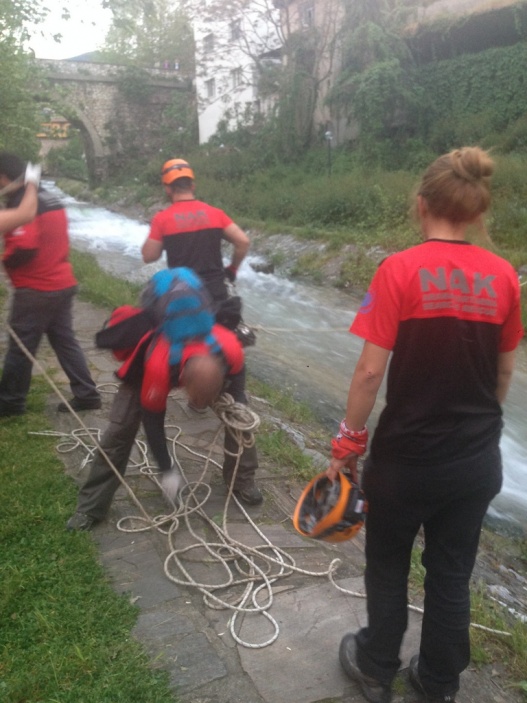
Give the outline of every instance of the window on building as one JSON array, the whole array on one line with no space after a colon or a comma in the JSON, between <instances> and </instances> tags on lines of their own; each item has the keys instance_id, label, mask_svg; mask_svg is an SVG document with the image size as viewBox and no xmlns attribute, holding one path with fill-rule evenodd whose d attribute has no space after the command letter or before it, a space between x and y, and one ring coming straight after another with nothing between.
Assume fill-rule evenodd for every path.
<instances>
[{"instance_id":1,"label":"window on building","mask_svg":"<svg viewBox=\"0 0 527 703\"><path fill-rule=\"evenodd\" d=\"M203 42L203 49L205 53L209 53L213 51L214 49L214 35L213 33L209 33L204 37Z\"/></svg>"},{"instance_id":2,"label":"window on building","mask_svg":"<svg viewBox=\"0 0 527 703\"><path fill-rule=\"evenodd\" d=\"M215 80L216 79L212 78L210 79L205 81L206 90L208 99L212 99L215 97L216 91Z\"/></svg>"},{"instance_id":3,"label":"window on building","mask_svg":"<svg viewBox=\"0 0 527 703\"><path fill-rule=\"evenodd\" d=\"M230 71L231 76L231 80L232 88L234 89L241 85L243 81L243 77L242 70L240 67L234 69Z\"/></svg>"},{"instance_id":4,"label":"window on building","mask_svg":"<svg viewBox=\"0 0 527 703\"><path fill-rule=\"evenodd\" d=\"M230 23L230 37L231 41L235 41L241 38L241 20L237 19Z\"/></svg>"},{"instance_id":5,"label":"window on building","mask_svg":"<svg viewBox=\"0 0 527 703\"><path fill-rule=\"evenodd\" d=\"M313 0L309 0L301 4L299 9L301 25L305 28L314 27L314 15L315 9Z\"/></svg>"}]
</instances>

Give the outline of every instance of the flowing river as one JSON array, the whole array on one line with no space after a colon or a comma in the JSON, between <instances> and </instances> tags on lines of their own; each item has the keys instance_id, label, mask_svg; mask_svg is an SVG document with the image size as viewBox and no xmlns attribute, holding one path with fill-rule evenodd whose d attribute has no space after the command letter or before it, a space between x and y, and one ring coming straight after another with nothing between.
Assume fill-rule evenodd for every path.
<instances>
[{"instance_id":1,"label":"flowing river","mask_svg":"<svg viewBox=\"0 0 527 703\"><path fill-rule=\"evenodd\" d=\"M363 342L346 332L361 301L335 290L298 284L271 274L256 273L251 267L250 255L239 270L237 288L244 301L244 320L258 329L256 346L247 349L247 367L253 375L289 393L296 399L307 403L328 430L328 442L344 413L349 382ZM146 280L163 264L143 265L139 251L148 233L148 226L99 207L79 202L61 193L67 207L73 247L92 252L104 268L115 275L141 282ZM523 345L519 353L518 366L505 407L505 428L502 439L502 449L504 464L504 483L501 494L494 501L489 512L489 517L527 529L527 351ZM369 425L372 431L383 404L384 390L382 388ZM51 190L54 184L46 184Z\"/></svg>"}]
</instances>

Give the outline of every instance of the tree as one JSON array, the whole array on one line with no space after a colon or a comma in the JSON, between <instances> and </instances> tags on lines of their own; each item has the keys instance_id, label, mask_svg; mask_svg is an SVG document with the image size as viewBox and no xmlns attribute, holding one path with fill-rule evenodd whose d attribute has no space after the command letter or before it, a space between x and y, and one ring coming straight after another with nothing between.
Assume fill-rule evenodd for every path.
<instances>
[{"instance_id":1,"label":"tree","mask_svg":"<svg viewBox=\"0 0 527 703\"><path fill-rule=\"evenodd\" d=\"M28 89L33 73L31 59L25 52L23 46L29 35L28 25L37 23L44 18L46 11L38 4L29 0L0 0L0 64L2 68L0 72L0 94L2 98L2 108L0 112L0 147L17 153L23 158L34 159L38 156L38 141L36 137L38 126L35 104Z\"/></svg>"},{"instance_id":2,"label":"tree","mask_svg":"<svg viewBox=\"0 0 527 703\"><path fill-rule=\"evenodd\" d=\"M327 118L320 114L322 90L333 70L339 47L339 22L342 17L341 0L216 0L210 0L204 8L200 0L188 0L187 4L196 34L196 80L201 121L208 119L205 141L220 123L232 129L250 126L251 119L259 130L263 118L274 120L277 149L283 158L294 157L310 145L314 137L315 121L320 122Z\"/></svg>"},{"instance_id":3,"label":"tree","mask_svg":"<svg viewBox=\"0 0 527 703\"><path fill-rule=\"evenodd\" d=\"M384 138L393 136L402 124L407 132L412 128L411 114L419 112L412 109L418 99L418 93L411 83L411 68L413 64L411 53L403 37L403 29L408 17L415 11L416 1L405 0L345 0L346 15L344 23L344 51L341 71L329 96L328 101L337 113L344 114L348 121L358 123L360 134L359 143L370 158L374 158L375 147Z\"/></svg>"},{"instance_id":4,"label":"tree","mask_svg":"<svg viewBox=\"0 0 527 703\"><path fill-rule=\"evenodd\" d=\"M156 67L178 71L183 76L188 77L194 74L194 47L192 31L188 19L180 7L170 0L104 0L103 7L111 9L113 17L112 24L106 37L103 55L116 64L125 62L144 67Z\"/></svg>"}]
</instances>

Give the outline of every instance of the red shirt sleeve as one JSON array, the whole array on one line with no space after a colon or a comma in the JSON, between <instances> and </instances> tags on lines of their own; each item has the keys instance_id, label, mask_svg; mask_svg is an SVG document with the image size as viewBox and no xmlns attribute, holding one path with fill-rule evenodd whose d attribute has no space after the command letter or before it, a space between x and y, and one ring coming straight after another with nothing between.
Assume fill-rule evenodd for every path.
<instances>
[{"instance_id":1,"label":"red shirt sleeve","mask_svg":"<svg viewBox=\"0 0 527 703\"><path fill-rule=\"evenodd\" d=\"M385 349L392 350L395 344L399 326L402 297L400 291L400 286L393 274L393 265L389 257L379 267L362 302L361 306L350 328L352 333Z\"/></svg>"},{"instance_id":2,"label":"red shirt sleeve","mask_svg":"<svg viewBox=\"0 0 527 703\"><path fill-rule=\"evenodd\" d=\"M502 326L500 339L499 352L502 353L513 351L518 345L524 334L521 317L520 289L518 279L514 273L513 288L513 303L509 313Z\"/></svg>"},{"instance_id":3,"label":"red shirt sleeve","mask_svg":"<svg viewBox=\"0 0 527 703\"><path fill-rule=\"evenodd\" d=\"M148 239L150 239L161 242L163 239L163 234L161 224L162 217L162 213L157 213L153 218L151 222L150 229L148 236Z\"/></svg>"}]
</instances>

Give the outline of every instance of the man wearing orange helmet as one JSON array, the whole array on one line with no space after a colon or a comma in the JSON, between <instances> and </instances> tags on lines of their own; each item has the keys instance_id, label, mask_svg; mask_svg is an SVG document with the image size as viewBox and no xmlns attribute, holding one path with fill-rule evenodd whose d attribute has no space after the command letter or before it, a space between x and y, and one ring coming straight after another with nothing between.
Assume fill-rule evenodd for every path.
<instances>
[{"instance_id":1,"label":"man wearing orange helmet","mask_svg":"<svg viewBox=\"0 0 527 703\"><path fill-rule=\"evenodd\" d=\"M169 207L157 213L152 220L149 234L142 248L142 256L145 263L157 261L165 249L167 265L170 269L186 267L197 273L205 285L212 300L212 309L217 323L235 332L243 347L253 343L246 332L241 332L241 298L230 295L227 281L234 283L238 269L249 249L249 237L223 211L195 198L194 174L188 163L182 159L172 159L164 163L161 172L161 180L165 191L171 203ZM256 450L245 448L240 461L240 472L252 477L258 466ZM231 463L239 448L232 434L227 433L225 437L226 454L224 467L227 472L232 470ZM245 488L241 497L246 503L254 505L261 503L264 497L252 480ZM222 241L232 244L232 254L230 264L224 268L222 256ZM190 401L189 406L192 410L200 412Z\"/></svg>"},{"instance_id":2,"label":"man wearing orange helmet","mask_svg":"<svg viewBox=\"0 0 527 703\"><path fill-rule=\"evenodd\" d=\"M181 159L171 159L162 166L161 179L166 193L171 202L170 206L156 214L152 220L149 234L142 248L142 256L145 263L157 261L165 249L168 268L188 267L194 270L204 282L213 300L216 313L229 298L226 279L233 283L236 278L237 270L248 252L250 241L244 231L221 210L196 199L195 195L194 174L188 163ZM229 265L224 267L222 257L222 241L226 241L232 245L232 256ZM240 315L231 324L217 316L219 322L234 329L240 320Z\"/></svg>"}]
</instances>

